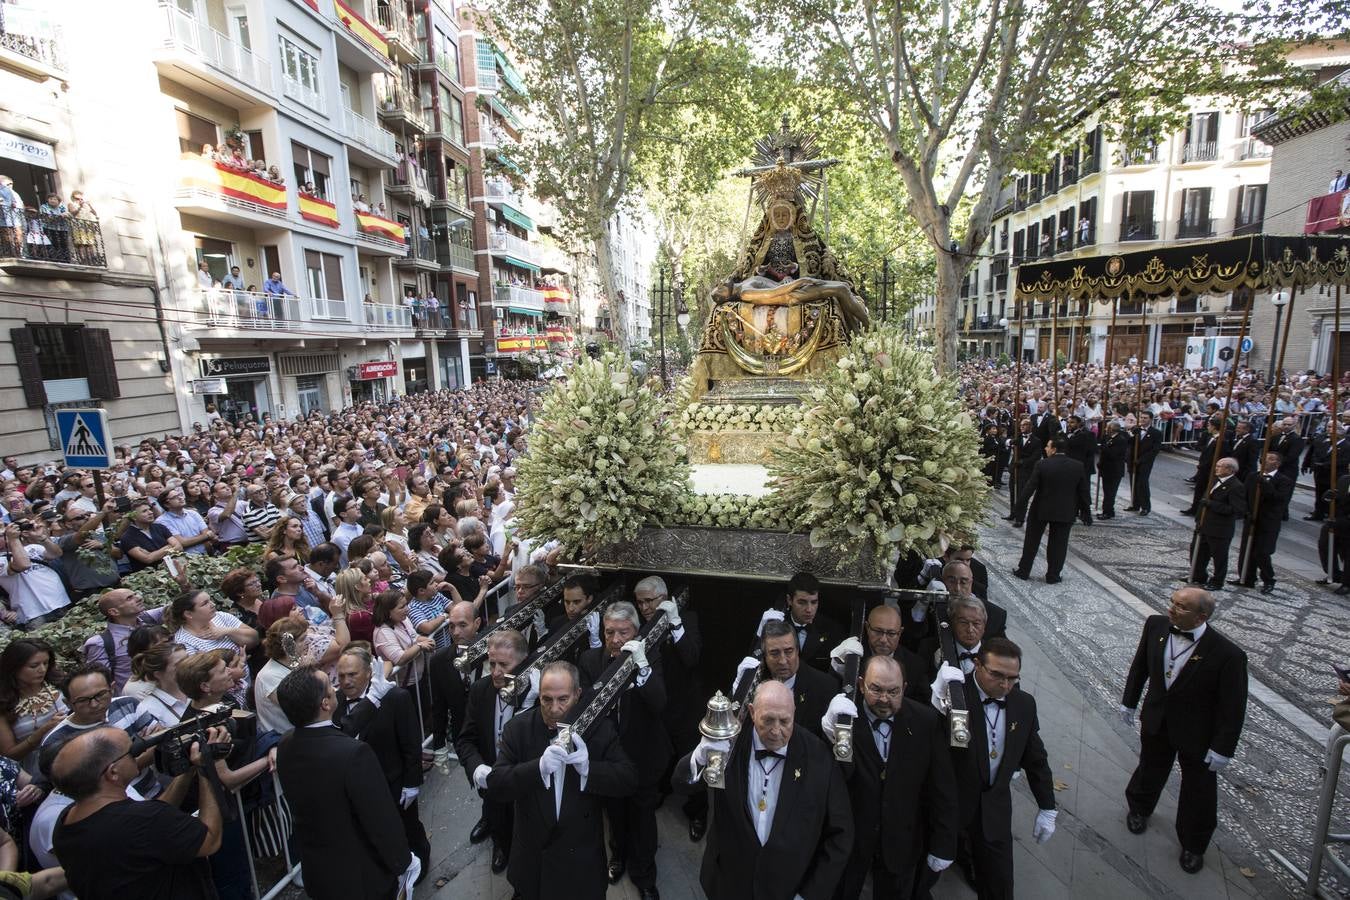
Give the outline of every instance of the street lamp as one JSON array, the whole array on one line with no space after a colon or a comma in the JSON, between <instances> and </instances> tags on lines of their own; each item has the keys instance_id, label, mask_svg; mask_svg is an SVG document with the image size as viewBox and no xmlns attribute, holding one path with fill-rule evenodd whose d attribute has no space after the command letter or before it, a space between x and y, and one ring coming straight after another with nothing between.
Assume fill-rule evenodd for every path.
<instances>
[{"instance_id":1,"label":"street lamp","mask_svg":"<svg viewBox=\"0 0 1350 900\"><path fill-rule=\"evenodd\" d=\"M1274 334L1270 351L1270 360L1268 370L1268 383L1273 381L1275 374L1275 349L1279 344L1280 325L1283 309L1289 302L1290 298L1288 293L1283 289L1279 289L1271 297L1271 302L1275 309L1275 317Z\"/></svg>"},{"instance_id":2,"label":"street lamp","mask_svg":"<svg viewBox=\"0 0 1350 900\"><path fill-rule=\"evenodd\" d=\"M1006 317L1002 317L997 323L1000 329L1005 332L1005 350L1009 347L1009 343L1011 340L1011 335L1007 333L1009 321ZM1011 355L1009 352L1009 356L1011 359Z\"/></svg>"}]
</instances>

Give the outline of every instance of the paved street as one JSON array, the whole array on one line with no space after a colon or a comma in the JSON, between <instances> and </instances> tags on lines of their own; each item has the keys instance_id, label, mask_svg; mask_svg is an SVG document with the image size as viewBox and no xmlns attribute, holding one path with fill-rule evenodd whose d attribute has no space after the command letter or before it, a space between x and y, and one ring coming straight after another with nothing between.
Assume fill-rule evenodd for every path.
<instances>
[{"instance_id":1,"label":"paved street","mask_svg":"<svg viewBox=\"0 0 1350 900\"><path fill-rule=\"evenodd\" d=\"M1115 521L1074 530L1063 583L1019 582L1008 574L1020 552L1021 534L997 518L1006 513L1005 494L998 493L980 553L991 571L991 595L1009 608L1011 636L1026 650L1023 687L1038 698L1041 731L1050 752L1061 812L1058 833L1041 847L1029 839L1035 807L1024 785L1016 787L1014 820L1018 896L1041 898L1223 898L1292 896L1298 885L1272 859L1272 848L1305 865L1333 681L1330 662L1350 660L1350 601L1316 586L1315 525L1300 518L1311 509L1311 491L1300 490L1277 557L1278 589L1268 598L1254 591L1224 591L1215 622L1249 652L1252 695L1244 737L1233 765L1221 777L1220 832L1199 876L1181 872L1174 832L1176 777L1144 836L1131 836L1124 827L1123 788L1133 766L1137 737L1114 716L1123 677L1145 616L1163 609L1170 591L1180 583L1191 520L1176 514L1189 500L1189 487L1180 481L1194 469L1193 454L1163 455L1154 472L1154 515L1144 518L1122 513ZM466 835L477 817L477 803L458 767L448 777L434 775L424 795L423 814L434 843L432 873L416 897L461 900L508 900L512 892L504 877L489 873L487 845L469 846ZM669 806L661 811L660 886L663 897L680 900L703 897L696 880L702 846L688 842L683 817ZM939 899L974 897L954 871L937 888ZM627 881L609 890L610 898L637 898ZM1033 572L1043 576L1043 560Z\"/></svg>"}]
</instances>

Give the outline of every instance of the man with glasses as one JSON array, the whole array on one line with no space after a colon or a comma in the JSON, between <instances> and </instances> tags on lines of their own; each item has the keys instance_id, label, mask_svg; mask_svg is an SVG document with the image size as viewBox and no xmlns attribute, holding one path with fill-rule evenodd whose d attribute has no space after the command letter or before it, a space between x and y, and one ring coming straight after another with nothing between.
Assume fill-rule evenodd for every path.
<instances>
[{"instance_id":1,"label":"man with glasses","mask_svg":"<svg viewBox=\"0 0 1350 900\"><path fill-rule=\"evenodd\" d=\"M114 501L109 499L98 513L91 513L71 503L66 504L63 513L63 533L56 541L62 552L62 571L71 590L71 600L77 602L118 583L120 579L117 564L109 550L116 535L109 535L103 527L109 522L118 522Z\"/></svg>"},{"instance_id":2,"label":"man with glasses","mask_svg":"<svg viewBox=\"0 0 1350 900\"><path fill-rule=\"evenodd\" d=\"M123 588L105 591L98 601L99 608L109 623L103 631L88 638L82 648L82 655L87 664L105 667L113 673L113 689L119 694L131 674L131 659L127 651L127 642L132 631L143 625L155 625L161 623L165 606L148 612L139 592Z\"/></svg>"},{"instance_id":3,"label":"man with glasses","mask_svg":"<svg viewBox=\"0 0 1350 900\"><path fill-rule=\"evenodd\" d=\"M927 666L922 657L900 643L904 632L903 619L898 608L880 603L870 610L865 621L862 641L851 637L842 642L831 652L831 663L836 675L842 678L845 658L849 653L857 653L865 663L875 656L892 659L902 666L905 686L905 694L920 703L925 703L929 700Z\"/></svg>"},{"instance_id":4,"label":"man with glasses","mask_svg":"<svg viewBox=\"0 0 1350 900\"><path fill-rule=\"evenodd\" d=\"M871 871L875 900L907 900L912 896L926 896L939 874L955 860L957 841L957 790L948 745L947 731L941 716L922 702L903 702L907 687L906 672L894 658L881 654L869 657L857 685L862 699L861 716L856 719L853 762L841 765L848 780L856 841L836 897L860 897L866 875ZM854 702L841 693L833 700L821 728L832 743L840 713L859 714Z\"/></svg>"},{"instance_id":5,"label":"man with glasses","mask_svg":"<svg viewBox=\"0 0 1350 900\"><path fill-rule=\"evenodd\" d=\"M251 543L265 543L270 536L272 528L282 515L280 509L270 501L267 488L263 484L251 483L245 489L245 497L248 505L241 515Z\"/></svg>"},{"instance_id":6,"label":"man with glasses","mask_svg":"<svg viewBox=\"0 0 1350 900\"><path fill-rule=\"evenodd\" d=\"M98 512L96 485L92 475L85 474L79 482L80 495L71 500L71 504L91 513Z\"/></svg>"},{"instance_id":7,"label":"man with glasses","mask_svg":"<svg viewBox=\"0 0 1350 900\"><path fill-rule=\"evenodd\" d=\"M138 724L137 717L138 699L133 697L114 697L113 679L108 669L101 665L85 663L70 672L60 687L71 713L45 736L42 743L60 745L70 741L77 735L102 726L111 726L122 730L134 737L133 728ZM145 798L157 796L160 788L153 765L154 749L148 749L134 760L143 773L132 782L137 791Z\"/></svg>"},{"instance_id":8,"label":"man with glasses","mask_svg":"<svg viewBox=\"0 0 1350 900\"><path fill-rule=\"evenodd\" d=\"M205 554L207 545L215 536L199 513L187 507L184 490L180 487L174 487L160 495L160 501L163 511L155 521L177 537L186 554L200 555Z\"/></svg>"},{"instance_id":9,"label":"man with glasses","mask_svg":"<svg viewBox=\"0 0 1350 900\"><path fill-rule=\"evenodd\" d=\"M1047 752L1041 739L1034 697L1018 689L1022 655L1020 647L1005 638L992 638L982 643L974 669L968 677L943 680L943 676L957 671L946 665L940 674L941 690L935 691L934 704L945 714L950 708L950 690L960 683L970 715L970 746L950 749L958 787L960 826L969 848L971 868L965 873L982 900L1011 900L1014 896L1011 779L1021 769L1038 807L1031 836L1042 844L1054 834L1057 812Z\"/></svg>"}]
</instances>

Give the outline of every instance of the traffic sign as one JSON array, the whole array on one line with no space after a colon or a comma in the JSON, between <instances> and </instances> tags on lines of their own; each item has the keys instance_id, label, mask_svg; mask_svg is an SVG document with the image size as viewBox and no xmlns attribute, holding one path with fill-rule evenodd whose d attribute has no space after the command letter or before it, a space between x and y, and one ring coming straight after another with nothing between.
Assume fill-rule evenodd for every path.
<instances>
[{"instance_id":1,"label":"traffic sign","mask_svg":"<svg viewBox=\"0 0 1350 900\"><path fill-rule=\"evenodd\" d=\"M1219 349L1218 356L1222 361L1228 361L1232 359L1234 355L1234 349L1230 346L1226 346Z\"/></svg>"},{"instance_id":2,"label":"traffic sign","mask_svg":"<svg viewBox=\"0 0 1350 900\"><path fill-rule=\"evenodd\" d=\"M1240 346L1241 352L1248 353L1252 350L1253 342L1250 337L1244 337Z\"/></svg>"},{"instance_id":3,"label":"traffic sign","mask_svg":"<svg viewBox=\"0 0 1350 900\"><path fill-rule=\"evenodd\" d=\"M111 434L105 410L93 408L89 409L59 409L54 411L66 465L73 468L88 469L107 469L112 467L114 460Z\"/></svg>"}]
</instances>

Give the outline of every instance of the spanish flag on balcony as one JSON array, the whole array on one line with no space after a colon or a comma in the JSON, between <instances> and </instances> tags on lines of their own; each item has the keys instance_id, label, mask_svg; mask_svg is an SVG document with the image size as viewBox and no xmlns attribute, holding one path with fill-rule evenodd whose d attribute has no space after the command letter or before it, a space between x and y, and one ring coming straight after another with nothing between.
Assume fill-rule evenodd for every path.
<instances>
[{"instance_id":1,"label":"spanish flag on balcony","mask_svg":"<svg viewBox=\"0 0 1350 900\"><path fill-rule=\"evenodd\" d=\"M519 336L499 336L496 341L498 353L530 351L532 349L548 349L548 337L541 335L521 335Z\"/></svg>"},{"instance_id":2,"label":"spanish flag on balcony","mask_svg":"<svg viewBox=\"0 0 1350 900\"><path fill-rule=\"evenodd\" d=\"M378 30L368 22L354 10L340 0L334 0L338 17L345 26L358 38L386 57L390 56L388 43Z\"/></svg>"},{"instance_id":3,"label":"spanish flag on balcony","mask_svg":"<svg viewBox=\"0 0 1350 900\"><path fill-rule=\"evenodd\" d=\"M182 158L183 171L182 182L185 187L203 190L237 200L249 202L285 213L287 209L287 200L284 186L233 168L224 164L204 159L195 154L184 154Z\"/></svg>"},{"instance_id":4,"label":"spanish flag on balcony","mask_svg":"<svg viewBox=\"0 0 1350 900\"><path fill-rule=\"evenodd\" d=\"M571 302L571 293L566 287L559 287L545 286L542 290L544 302L547 304L558 304L565 307Z\"/></svg>"},{"instance_id":5,"label":"spanish flag on balcony","mask_svg":"<svg viewBox=\"0 0 1350 900\"><path fill-rule=\"evenodd\" d=\"M406 234L404 226L399 223L371 213L365 213L357 211L356 215L358 227L363 232L380 235L396 241L406 242Z\"/></svg>"},{"instance_id":6,"label":"spanish flag on balcony","mask_svg":"<svg viewBox=\"0 0 1350 900\"><path fill-rule=\"evenodd\" d=\"M301 192L299 196L299 215L304 219L331 227L337 227L339 223L335 205L317 197Z\"/></svg>"}]
</instances>

